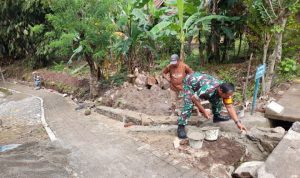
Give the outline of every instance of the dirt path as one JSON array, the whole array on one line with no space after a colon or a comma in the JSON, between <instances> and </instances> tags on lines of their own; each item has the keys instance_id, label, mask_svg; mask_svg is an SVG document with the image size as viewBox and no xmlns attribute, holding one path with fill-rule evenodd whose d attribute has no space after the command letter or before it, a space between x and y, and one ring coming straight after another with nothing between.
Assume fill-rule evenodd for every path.
<instances>
[{"instance_id":1,"label":"dirt path","mask_svg":"<svg viewBox=\"0 0 300 178\"><path fill-rule=\"evenodd\" d=\"M136 141L124 132L117 123L112 127L114 123L106 124L109 122L105 116L95 115L88 117L84 116L82 112L76 112L73 105L65 98L57 94L52 93L45 90L36 91L26 86L10 84L6 87L43 98L44 102L46 119L48 123L58 139L59 143L70 150L70 164L74 169L77 177L208 177L204 174L200 173L196 170L191 168L187 169L180 165L172 165L168 161L164 160L164 156L155 154L154 152L146 148L144 144Z\"/></svg>"}]
</instances>

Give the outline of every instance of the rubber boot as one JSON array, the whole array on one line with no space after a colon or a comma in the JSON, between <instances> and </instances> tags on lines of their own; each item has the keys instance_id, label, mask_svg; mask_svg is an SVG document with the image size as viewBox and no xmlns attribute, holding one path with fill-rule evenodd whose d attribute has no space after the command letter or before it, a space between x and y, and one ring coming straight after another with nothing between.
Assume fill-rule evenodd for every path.
<instances>
[{"instance_id":1,"label":"rubber boot","mask_svg":"<svg viewBox=\"0 0 300 178\"><path fill-rule=\"evenodd\" d=\"M178 125L177 133L179 138L183 139L187 138L186 134L185 127L184 125Z\"/></svg>"}]
</instances>

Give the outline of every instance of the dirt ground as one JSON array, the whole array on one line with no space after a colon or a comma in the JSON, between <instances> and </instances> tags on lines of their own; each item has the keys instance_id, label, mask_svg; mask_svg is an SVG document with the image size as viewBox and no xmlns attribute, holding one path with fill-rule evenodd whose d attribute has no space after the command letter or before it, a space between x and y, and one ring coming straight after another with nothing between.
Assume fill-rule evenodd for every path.
<instances>
[{"instance_id":1,"label":"dirt ground","mask_svg":"<svg viewBox=\"0 0 300 178\"><path fill-rule=\"evenodd\" d=\"M139 90L134 86L130 84L127 86L116 89L110 90L106 92L103 98L103 104L107 106L113 107L117 107L123 109L127 109L136 111L151 115L169 115L171 112L170 108L171 104L170 94L169 90L164 90L160 88L156 85L150 89L144 88L141 90Z\"/></svg>"},{"instance_id":2,"label":"dirt ground","mask_svg":"<svg viewBox=\"0 0 300 178\"><path fill-rule=\"evenodd\" d=\"M145 143L150 145L161 153L173 157L175 161L183 162L191 167L195 167L202 171L209 172L214 165L221 164L225 166L232 167L237 167L241 162L246 161L253 160L251 157L251 153L247 152L244 145L238 142L233 139L222 136L219 137L217 141L204 141L201 149L197 150L190 147L187 140L180 142L183 144L179 148L175 149L173 145L173 142L176 136L172 134L163 133L159 134L155 133L133 133L134 136Z\"/></svg>"}]
</instances>

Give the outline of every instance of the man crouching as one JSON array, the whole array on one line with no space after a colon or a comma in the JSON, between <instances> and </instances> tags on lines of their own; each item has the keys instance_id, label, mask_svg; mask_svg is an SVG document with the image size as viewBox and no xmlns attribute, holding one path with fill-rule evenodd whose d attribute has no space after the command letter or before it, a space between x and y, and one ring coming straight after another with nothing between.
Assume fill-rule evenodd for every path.
<instances>
[{"instance_id":1,"label":"man crouching","mask_svg":"<svg viewBox=\"0 0 300 178\"><path fill-rule=\"evenodd\" d=\"M213 123L219 122L226 121L233 119L238 128L242 131L246 131L245 127L238 118L238 117L233 106L233 102L232 97L235 90L233 83L225 83L207 74L196 72L186 76L183 82L184 98L184 106L182 110L181 114L178 119L178 128L177 132L179 138L186 138L186 134L185 127L191 115L194 104L206 119L210 119L213 117ZM211 103L211 107L213 116L209 113L204 108L201 104L200 99L207 100ZM223 116L220 114L222 107L222 100L228 112L230 117Z\"/></svg>"}]
</instances>

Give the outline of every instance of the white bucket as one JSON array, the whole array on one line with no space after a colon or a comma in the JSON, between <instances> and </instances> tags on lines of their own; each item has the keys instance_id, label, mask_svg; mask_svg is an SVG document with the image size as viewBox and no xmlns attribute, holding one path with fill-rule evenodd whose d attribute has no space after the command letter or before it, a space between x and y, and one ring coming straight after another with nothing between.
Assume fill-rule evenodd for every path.
<instances>
[{"instance_id":1,"label":"white bucket","mask_svg":"<svg viewBox=\"0 0 300 178\"><path fill-rule=\"evenodd\" d=\"M204 129L205 131L205 140L212 141L214 141L218 139L219 131L219 127L208 127Z\"/></svg>"},{"instance_id":2,"label":"white bucket","mask_svg":"<svg viewBox=\"0 0 300 178\"><path fill-rule=\"evenodd\" d=\"M204 137L205 139L205 134L200 132L193 132L189 134L188 133L189 142L190 146L195 149L199 149L202 148Z\"/></svg>"}]
</instances>

